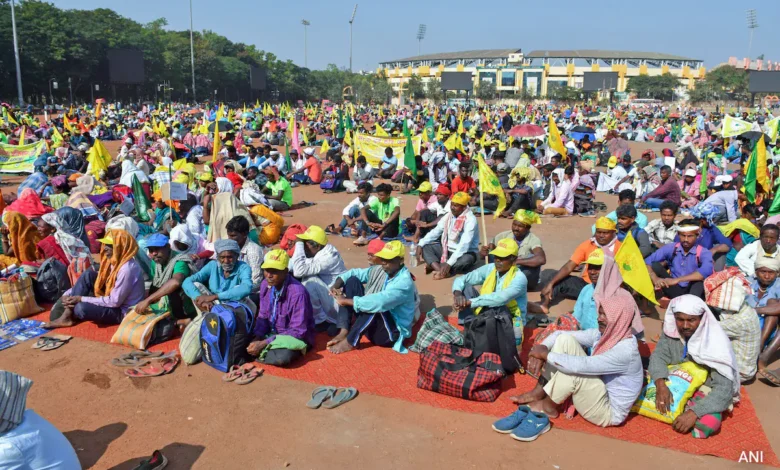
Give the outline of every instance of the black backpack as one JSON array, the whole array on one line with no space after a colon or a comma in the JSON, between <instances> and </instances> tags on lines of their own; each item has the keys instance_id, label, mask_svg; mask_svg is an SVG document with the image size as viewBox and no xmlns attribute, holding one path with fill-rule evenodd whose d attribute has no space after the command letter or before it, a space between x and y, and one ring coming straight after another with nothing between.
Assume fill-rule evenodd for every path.
<instances>
[{"instance_id":1,"label":"black backpack","mask_svg":"<svg viewBox=\"0 0 780 470\"><path fill-rule=\"evenodd\" d=\"M72 287L67 272L67 267L61 262L53 258L49 258L42 263L37 272L36 279L34 286L34 291L36 299L39 303L54 303L65 294L63 293Z\"/></svg>"},{"instance_id":2,"label":"black backpack","mask_svg":"<svg viewBox=\"0 0 780 470\"><path fill-rule=\"evenodd\" d=\"M506 307L499 308L485 308L479 314L468 319L465 325L464 338L464 347L473 350L473 356L477 357L484 352L496 353L501 359L501 363L508 376L522 368L516 348L512 317Z\"/></svg>"}]
</instances>

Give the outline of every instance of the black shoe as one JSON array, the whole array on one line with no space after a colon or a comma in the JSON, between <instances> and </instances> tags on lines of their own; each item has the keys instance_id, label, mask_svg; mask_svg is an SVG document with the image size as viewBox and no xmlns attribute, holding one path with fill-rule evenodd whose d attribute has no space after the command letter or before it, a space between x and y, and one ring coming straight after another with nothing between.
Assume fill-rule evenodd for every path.
<instances>
[{"instance_id":1,"label":"black shoe","mask_svg":"<svg viewBox=\"0 0 780 470\"><path fill-rule=\"evenodd\" d=\"M168 462L167 458L158 450L155 450L149 460L145 460L140 463L134 470L159 470L163 469L167 466Z\"/></svg>"}]
</instances>

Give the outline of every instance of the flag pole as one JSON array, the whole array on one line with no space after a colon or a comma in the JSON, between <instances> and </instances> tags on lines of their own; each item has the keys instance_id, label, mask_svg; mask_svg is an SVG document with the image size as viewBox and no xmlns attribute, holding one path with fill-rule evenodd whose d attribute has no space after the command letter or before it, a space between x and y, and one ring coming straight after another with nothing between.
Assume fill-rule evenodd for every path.
<instances>
[{"instance_id":1,"label":"flag pole","mask_svg":"<svg viewBox=\"0 0 780 470\"><path fill-rule=\"evenodd\" d=\"M479 185L480 201L480 209L481 215L480 219L482 232L482 242L483 246L488 246L487 239L486 223L485 219L486 217L484 211L484 194L482 188L482 182L481 180ZM485 263L487 264L489 260L488 256L486 254L485 259Z\"/></svg>"}]
</instances>

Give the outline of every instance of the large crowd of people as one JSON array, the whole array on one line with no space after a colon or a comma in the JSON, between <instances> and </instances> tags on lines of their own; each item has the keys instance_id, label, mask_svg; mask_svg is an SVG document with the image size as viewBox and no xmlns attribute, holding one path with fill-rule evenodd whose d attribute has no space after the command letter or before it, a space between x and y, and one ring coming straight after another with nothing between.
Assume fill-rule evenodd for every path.
<instances>
[{"instance_id":1,"label":"large crowd of people","mask_svg":"<svg viewBox=\"0 0 780 470\"><path fill-rule=\"evenodd\" d=\"M0 142L11 146L44 140L46 145L17 191L3 194L0 268L23 266L31 272L51 258L62 266L71 287L55 300L47 328L56 329L84 322L118 326L128 314L170 311L184 343L189 331L199 329L205 314L222 302L241 302L256 316L247 353L262 363L284 367L301 361L315 346L315 335L328 335L328 352L360 354L361 340L405 354L421 315L417 281L407 264L420 263L435 282L452 282L452 309L466 326L486 308L510 318L519 350L526 326L546 328L532 347L525 370L539 379L536 388L514 398L519 410L493 426L519 440L533 440L549 428L549 418L574 410L596 426L621 425L646 384L639 344L658 341L645 369L657 389L655 406L667 411L671 394L665 384L670 366L690 360L710 373L701 396L673 421L673 430L703 438L718 430L722 414L740 400L740 384L758 378L780 387L780 373L770 367L779 350L780 292L778 246L780 207L775 206L778 152L775 127L747 138L721 136L726 113L683 108L580 105L391 106L369 105L264 105L255 109L170 103L150 106L111 104L73 108L46 117L5 107L0 115ZM570 235L582 241L559 270L549 269L543 240L531 229L545 220L575 216L595 218L591 234ZM642 294L625 284L615 258L622 246L635 246L643 261L653 288L665 307L660 337L645 338L641 317L659 314ZM300 216L287 228L281 214L307 205L295 193L303 185L318 185L324 193L355 193L335 223L320 228ZM409 143L403 155L389 147L374 156L356 144L358 134L423 138L419 153ZM347 267L331 238L345 236L368 251L368 267ZM495 212L505 230L489 240L480 234L479 217ZM665 142L663 157L649 150L636 158L627 142ZM774 119L768 111L754 109L738 118L760 127ZM478 164L489 166L500 192L484 192ZM550 319L550 307L564 298L576 300L574 311ZM414 212L404 214L397 193L418 194ZM121 149L112 156L102 141L121 140ZM563 142L547 137L553 127L564 136ZM540 302L528 301L531 290L540 291ZM603 200L618 207L608 215ZM186 193L174 198L174 184Z\"/></svg>"}]
</instances>

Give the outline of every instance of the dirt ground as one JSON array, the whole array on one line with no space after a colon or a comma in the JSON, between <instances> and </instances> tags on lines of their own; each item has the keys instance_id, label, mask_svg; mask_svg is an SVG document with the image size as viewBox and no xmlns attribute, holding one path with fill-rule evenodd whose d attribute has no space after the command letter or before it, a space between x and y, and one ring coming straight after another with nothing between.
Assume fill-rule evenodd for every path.
<instances>
[{"instance_id":1,"label":"dirt ground","mask_svg":"<svg viewBox=\"0 0 780 470\"><path fill-rule=\"evenodd\" d=\"M30 354L29 346L14 347L0 353L0 367L22 374L34 380L27 404L63 431L76 449L84 468L107 469L130 469L155 449L162 449L173 469L210 469L231 468L269 469L284 468L315 469L346 468L503 468L532 467L557 469L598 468L657 468L661 462L674 462L675 467L695 469L734 468L737 463L714 457L703 457L555 428L534 443L523 444L491 431L492 417L446 410L364 394L348 405L334 410L311 410L305 407L314 384L267 376L246 387L224 386L218 373L204 365L180 366L173 374L158 378L131 380L107 362L117 354L117 347L76 338L64 348L44 354ZM576 217L559 219L546 218L532 230L542 239L548 260L546 268L559 269L579 243L587 238L594 219ZM295 188L294 199L317 202L315 207L289 212L287 225L297 222L324 226L339 221L342 208L354 195L337 194L324 197L319 188ZM747 388L775 453L780 451L780 406L776 390L758 381ZM413 269L423 301L423 312L435 306L445 313L451 313L451 280L433 281L420 266ZM329 239L340 251L348 268L365 266L365 249L353 247L350 239L334 236ZM511 221L487 219L488 237L509 228ZM413 212L416 196L401 196L403 217ZM649 147L660 153L662 144L631 144L634 156ZM660 330L659 319L645 319L649 338ZM564 302L552 308L554 316L572 308L573 302ZM600 197L613 209L616 197ZM529 294L531 300L538 300L538 292ZM115 153L117 142L108 148ZM15 181L4 177L4 183Z\"/></svg>"}]
</instances>

